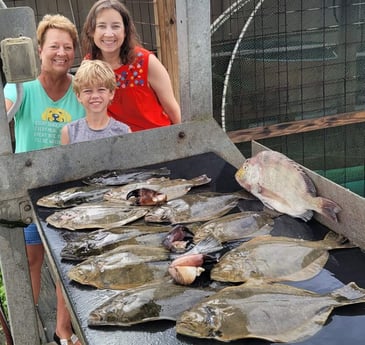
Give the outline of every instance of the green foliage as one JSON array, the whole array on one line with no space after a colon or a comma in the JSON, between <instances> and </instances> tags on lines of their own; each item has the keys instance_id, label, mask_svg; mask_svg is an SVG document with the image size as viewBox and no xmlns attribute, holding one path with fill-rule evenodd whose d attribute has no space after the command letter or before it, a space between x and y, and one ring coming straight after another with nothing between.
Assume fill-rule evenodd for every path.
<instances>
[{"instance_id":1,"label":"green foliage","mask_svg":"<svg viewBox=\"0 0 365 345\"><path fill-rule=\"evenodd\" d=\"M5 292L5 288L3 284L3 280L1 272L0 273L0 301L6 315L7 317L7 304Z\"/></svg>"}]
</instances>

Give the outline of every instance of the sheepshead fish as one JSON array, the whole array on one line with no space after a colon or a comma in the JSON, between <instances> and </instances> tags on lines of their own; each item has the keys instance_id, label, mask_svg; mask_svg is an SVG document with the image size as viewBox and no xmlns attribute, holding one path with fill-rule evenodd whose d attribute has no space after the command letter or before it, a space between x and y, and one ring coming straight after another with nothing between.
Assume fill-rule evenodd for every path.
<instances>
[{"instance_id":1,"label":"sheepshead fish","mask_svg":"<svg viewBox=\"0 0 365 345\"><path fill-rule=\"evenodd\" d=\"M107 325L120 326L129 326L155 320L171 320L175 321L182 312L188 309L203 299L215 293L219 289L209 287L205 288L191 287L174 284L171 280L163 280L160 282L148 284L135 288L122 291L111 297L95 309L89 314L88 321L88 326L103 326Z\"/></svg>"},{"instance_id":2,"label":"sheepshead fish","mask_svg":"<svg viewBox=\"0 0 365 345\"><path fill-rule=\"evenodd\" d=\"M81 284L93 286L100 289L113 289L120 290L137 287L144 284L158 281L167 276L169 252L162 247L156 247L141 245L123 245L97 256L93 256L78 264L71 268L68 273L69 278Z\"/></svg>"},{"instance_id":3,"label":"sheepshead fish","mask_svg":"<svg viewBox=\"0 0 365 345\"><path fill-rule=\"evenodd\" d=\"M80 186L78 187L73 187L60 191L54 192L50 194L44 196L37 200L37 205L39 206L53 208L65 208L75 206L83 203L94 202L98 202L102 201L106 192L110 191L110 188L102 188L99 186Z\"/></svg>"},{"instance_id":4,"label":"sheepshead fish","mask_svg":"<svg viewBox=\"0 0 365 345\"><path fill-rule=\"evenodd\" d=\"M182 313L176 324L176 332L190 337L213 339L226 342L246 338L258 338L273 342L296 342L303 341L316 334L326 322L333 309L338 307L365 302L365 290L359 287L354 283L350 283L328 294L319 294L306 290L277 283L267 283L255 280L237 286L225 288L197 304L190 309Z\"/></svg>"},{"instance_id":5,"label":"sheepshead fish","mask_svg":"<svg viewBox=\"0 0 365 345\"><path fill-rule=\"evenodd\" d=\"M166 195L167 202L169 200L178 198L186 194L194 187L201 186L210 183L211 179L206 175L202 175L191 179L179 179L157 178L152 178L147 180L143 182L132 183L116 188L105 194L104 199L115 202L128 200L127 199L128 194L132 194L132 196L139 198L139 192L144 189L152 190Z\"/></svg>"},{"instance_id":6,"label":"sheepshead fish","mask_svg":"<svg viewBox=\"0 0 365 345\"><path fill-rule=\"evenodd\" d=\"M318 274L327 262L329 255L328 251L334 249L352 248L356 246L344 241L344 238L333 232L329 232L323 240L313 241L284 237L260 236L242 244L223 255L211 271L211 279L219 281L230 282L245 282L251 278L262 279L267 279L271 281L297 281L309 279Z\"/></svg>"},{"instance_id":7,"label":"sheepshead fish","mask_svg":"<svg viewBox=\"0 0 365 345\"><path fill-rule=\"evenodd\" d=\"M226 242L251 238L262 235L268 235L273 228L274 220L267 214L263 212L247 211L237 213L229 214L205 223L195 231L193 240L196 243L209 236L212 235L223 243Z\"/></svg>"},{"instance_id":8,"label":"sheepshead fish","mask_svg":"<svg viewBox=\"0 0 365 345\"><path fill-rule=\"evenodd\" d=\"M59 211L56 212L46 218L47 223L57 228L62 228L70 230L91 229L103 228L108 229L124 225L132 222L143 217L148 212L148 208L139 206L125 205L104 202L100 203L94 203L81 205Z\"/></svg>"},{"instance_id":9,"label":"sheepshead fish","mask_svg":"<svg viewBox=\"0 0 365 345\"><path fill-rule=\"evenodd\" d=\"M170 176L170 170L165 167L157 169L140 169L120 170L104 171L98 172L84 179L83 182L88 185L116 186L140 181L144 181L150 178L158 176Z\"/></svg>"},{"instance_id":10,"label":"sheepshead fish","mask_svg":"<svg viewBox=\"0 0 365 345\"><path fill-rule=\"evenodd\" d=\"M203 193L199 193L187 194L180 198L174 199L169 201L163 205L154 207L146 214L144 218L146 222L168 222L173 224L182 223L189 223L206 221L220 217L226 214L237 206L241 196L239 193L228 193L207 192Z\"/></svg>"},{"instance_id":11,"label":"sheepshead fish","mask_svg":"<svg viewBox=\"0 0 365 345\"><path fill-rule=\"evenodd\" d=\"M338 222L337 214L342 209L335 202L326 198L317 195L316 188L313 182L301 167L301 166L281 153L274 151L262 151L252 157L245 160L241 168L236 172L235 177L238 183L245 189L255 196L266 206L279 212L308 221L313 217L313 211L317 212L333 221Z\"/></svg>"},{"instance_id":12,"label":"sheepshead fish","mask_svg":"<svg viewBox=\"0 0 365 345\"><path fill-rule=\"evenodd\" d=\"M170 226L162 226L158 225L154 226L140 225L127 225L121 227L109 229L102 229L96 230L71 238L70 236L66 236L67 243L61 251L60 255L63 259L70 260L81 261L89 257L102 254L121 245L128 244L134 244L154 246L159 246L162 242L170 230Z\"/></svg>"}]
</instances>

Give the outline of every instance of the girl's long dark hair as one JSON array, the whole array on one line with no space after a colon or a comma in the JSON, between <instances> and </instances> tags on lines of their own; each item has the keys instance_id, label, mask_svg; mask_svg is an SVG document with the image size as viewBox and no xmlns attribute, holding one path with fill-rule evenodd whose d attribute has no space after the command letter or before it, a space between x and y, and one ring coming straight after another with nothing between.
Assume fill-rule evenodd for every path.
<instances>
[{"instance_id":1,"label":"girl's long dark hair","mask_svg":"<svg viewBox=\"0 0 365 345\"><path fill-rule=\"evenodd\" d=\"M117 0L98 0L91 8L86 18L81 35L81 41L82 51L84 55L92 59L102 59L102 54L100 49L95 45L93 37L96 26L96 17L103 9L113 9L120 13L125 29L125 39L120 50L120 56L122 64L127 64L133 62L135 55L134 48L141 44L132 18L127 8L122 3Z\"/></svg>"}]
</instances>

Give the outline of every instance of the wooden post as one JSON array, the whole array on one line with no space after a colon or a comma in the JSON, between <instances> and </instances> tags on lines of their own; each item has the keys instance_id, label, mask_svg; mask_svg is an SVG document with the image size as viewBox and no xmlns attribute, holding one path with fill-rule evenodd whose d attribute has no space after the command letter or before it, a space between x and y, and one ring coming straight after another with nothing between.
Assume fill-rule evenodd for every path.
<instances>
[{"instance_id":1,"label":"wooden post","mask_svg":"<svg viewBox=\"0 0 365 345\"><path fill-rule=\"evenodd\" d=\"M8 309L14 345L35 345L40 344L40 336L38 330L37 318L33 300L32 288L30 282L30 278L28 264L25 249L24 236L22 228L7 228L0 225L0 235L1 267L8 305Z\"/></svg>"},{"instance_id":2,"label":"wooden post","mask_svg":"<svg viewBox=\"0 0 365 345\"><path fill-rule=\"evenodd\" d=\"M178 60L180 83L180 104L183 116L185 121L213 118L212 95L211 47L210 24L210 0L178 0L176 3L176 18L178 45Z\"/></svg>"},{"instance_id":3,"label":"wooden post","mask_svg":"<svg viewBox=\"0 0 365 345\"><path fill-rule=\"evenodd\" d=\"M170 76L175 96L179 104L180 102L179 77L178 63L177 44L176 14L176 1L174 0L165 1L159 0L155 0L154 3L156 30L156 38L159 57L166 68Z\"/></svg>"}]
</instances>

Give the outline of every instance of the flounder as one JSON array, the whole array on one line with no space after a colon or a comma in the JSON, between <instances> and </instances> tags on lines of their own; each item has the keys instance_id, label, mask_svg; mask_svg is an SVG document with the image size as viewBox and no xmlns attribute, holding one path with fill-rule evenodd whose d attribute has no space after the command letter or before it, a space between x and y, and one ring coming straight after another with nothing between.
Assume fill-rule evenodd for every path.
<instances>
[{"instance_id":1,"label":"flounder","mask_svg":"<svg viewBox=\"0 0 365 345\"><path fill-rule=\"evenodd\" d=\"M154 207L146 214L144 218L146 222L168 222L173 224L182 223L188 223L208 221L217 218L226 214L237 206L242 196L238 193L201 192L203 193L199 193L187 194L180 198L174 199L169 201L163 205Z\"/></svg>"},{"instance_id":2,"label":"flounder","mask_svg":"<svg viewBox=\"0 0 365 345\"><path fill-rule=\"evenodd\" d=\"M328 250L334 249L351 248L355 247L351 243L345 242L343 237L333 232L329 232L323 240L313 241L284 237L260 236L243 243L222 256L219 261L211 270L211 279L219 281L230 282L245 282L251 278L262 279L266 279L272 281L297 281L309 279L319 273L326 263L329 256Z\"/></svg>"},{"instance_id":3,"label":"flounder","mask_svg":"<svg viewBox=\"0 0 365 345\"><path fill-rule=\"evenodd\" d=\"M150 178L160 176L169 176L171 172L165 167L157 169L143 169L115 170L111 170L101 171L94 174L83 179L83 183L90 185L115 186L120 185L141 181L144 181Z\"/></svg>"},{"instance_id":4,"label":"flounder","mask_svg":"<svg viewBox=\"0 0 365 345\"><path fill-rule=\"evenodd\" d=\"M333 309L337 307L365 302L365 290L358 287L355 283L351 283L328 294L321 295L310 291L277 283L267 283L254 280L235 287L227 287L197 304L190 309L182 313L176 324L176 333L198 338L214 339L226 342L247 338L258 338L273 342L297 342L302 341L316 334L326 322Z\"/></svg>"},{"instance_id":5,"label":"flounder","mask_svg":"<svg viewBox=\"0 0 365 345\"><path fill-rule=\"evenodd\" d=\"M88 321L88 326L103 326L107 325L118 326L129 326L141 323L158 320L175 320L180 316L182 312L188 309L203 299L215 293L218 289L209 287L205 288L196 287L194 288L175 284L170 280L162 280L161 282L146 284L136 288L124 290L109 298L102 304L96 308L89 314Z\"/></svg>"},{"instance_id":6,"label":"flounder","mask_svg":"<svg viewBox=\"0 0 365 345\"><path fill-rule=\"evenodd\" d=\"M209 236L212 235L223 243L224 242L251 238L262 235L268 235L273 228L274 220L267 214L263 212L245 211L227 215L207 222L195 230L193 241L196 243Z\"/></svg>"},{"instance_id":7,"label":"flounder","mask_svg":"<svg viewBox=\"0 0 365 345\"><path fill-rule=\"evenodd\" d=\"M170 226L163 226L157 225L153 226L141 225L128 225L111 229L102 229L96 230L76 236L70 236L68 232L65 238L67 242L60 254L63 259L70 260L81 261L89 257L102 254L121 245L128 244L134 244L154 246L159 246L162 242L170 230Z\"/></svg>"},{"instance_id":8,"label":"flounder","mask_svg":"<svg viewBox=\"0 0 365 345\"><path fill-rule=\"evenodd\" d=\"M313 182L300 165L279 152L273 151L262 151L252 157L245 160L241 168L236 172L235 177L237 181L240 185L259 199L266 206L279 212L308 221L312 218L314 210L319 213L337 223L337 214L342 209L335 202L326 198L316 195L316 188Z\"/></svg>"},{"instance_id":9,"label":"flounder","mask_svg":"<svg viewBox=\"0 0 365 345\"><path fill-rule=\"evenodd\" d=\"M124 225L130 223L143 217L148 211L149 208L138 206L116 204L105 202L99 203L85 204L55 212L46 218L47 223L57 228L62 228L70 230L89 229L99 229L103 228L108 229Z\"/></svg>"},{"instance_id":10,"label":"flounder","mask_svg":"<svg viewBox=\"0 0 365 345\"><path fill-rule=\"evenodd\" d=\"M136 287L144 284L158 281L168 276L167 270L168 266L169 253L164 247L156 247L141 245L123 245L100 255L91 257L71 268L68 273L69 278L81 284L93 286L102 289L126 289Z\"/></svg>"},{"instance_id":11,"label":"flounder","mask_svg":"<svg viewBox=\"0 0 365 345\"><path fill-rule=\"evenodd\" d=\"M157 178L152 178L145 181L144 182L130 183L121 187L115 188L108 193L106 193L104 199L115 202L127 200L127 195L135 191L134 196L137 197L137 193L136 192L144 189L148 189L166 195L166 199L167 201L178 198L186 194L194 187L201 186L209 183L212 180L206 175L202 175L191 179L179 179Z\"/></svg>"},{"instance_id":12,"label":"flounder","mask_svg":"<svg viewBox=\"0 0 365 345\"><path fill-rule=\"evenodd\" d=\"M109 192L111 188L103 188L99 186L80 186L69 188L46 195L42 197L37 200L37 205L39 206L51 208L66 208L78 205L84 203L95 202L99 202L103 200L105 193Z\"/></svg>"}]
</instances>

